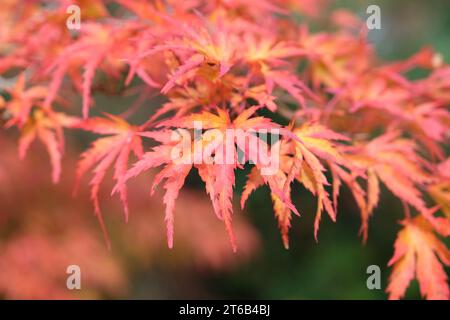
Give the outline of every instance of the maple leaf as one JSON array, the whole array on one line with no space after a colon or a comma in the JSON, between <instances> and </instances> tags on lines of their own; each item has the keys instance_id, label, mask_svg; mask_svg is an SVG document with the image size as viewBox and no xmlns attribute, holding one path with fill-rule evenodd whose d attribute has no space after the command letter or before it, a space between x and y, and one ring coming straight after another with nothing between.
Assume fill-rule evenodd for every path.
<instances>
[{"instance_id":1,"label":"maple leaf","mask_svg":"<svg viewBox=\"0 0 450 320\"><path fill-rule=\"evenodd\" d=\"M27 121L31 113L34 106L41 106L44 99L48 92L47 88L43 86L33 86L29 88L26 88L26 78L24 72L17 77L12 88L8 88L5 90L11 97L7 102L3 102L0 106L0 110L4 108L7 112L6 117L8 120L5 125L6 128L14 126L22 127Z\"/></svg>"},{"instance_id":2,"label":"maple leaf","mask_svg":"<svg viewBox=\"0 0 450 320\"><path fill-rule=\"evenodd\" d=\"M364 175L356 169L349 173L338 165L329 162L329 165L333 179L333 202L335 211L337 211L337 200L342 182L346 184L350 190L359 209L362 219L362 224L359 232L362 233L364 243L367 239L368 233L368 218L377 204L377 202L379 195L377 188L379 185L377 180L376 182L373 176L368 181L368 186L371 179L370 185L371 185L370 189L372 194L369 197L358 181L359 176L360 177ZM368 203L372 204L369 207ZM372 208L370 211L368 207Z\"/></svg>"},{"instance_id":3,"label":"maple leaf","mask_svg":"<svg viewBox=\"0 0 450 320\"><path fill-rule=\"evenodd\" d=\"M438 165L436 169L436 173L437 179L429 187L429 193L440 206L443 212L444 212L448 219L450 219L450 158L448 158Z\"/></svg>"},{"instance_id":4,"label":"maple leaf","mask_svg":"<svg viewBox=\"0 0 450 320\"><path fill-rule=\"evenodd\" d=\"M246 11L250 14L254 14L256 16L264 15L268 15L271 13L286 14L289 12L280 6L282 5L278 5L269 0L252 0L248 1L244 0L231 0L233 1L220 2L216 9L219 9L222 5L225 9L230 10Z\"/></svg>"},{"instance_id":5,"label":"maple leaf","mask_svg":"<svg viewBox=\"0 0 450 320\"><path fill-rule=\"evenodd\" d=\"M107 235L106 228L103 221L98 196L99 188L110 166L114 165L114 174L113 179L117 182L119 186L117 190L124 207L125 216L125 220L128 221L128 205L126 187L125 183L119 183L124 179L128 166L129 157L133 154L140 158L143 154L141 139L139 132L139 128L129 124L124 120L116 116L106 114L107 118L94 118L86 120L78 124L78 127L84 130L107 136L97 139L91 144L90 148L83 152L77 166L74 193L78 190L81 179L90 168L94 167L93 175L90 181L91 191L91 198L94 204L95 213L98 218L108 246L109 242Z\"/></svg>"},{"instance_id":6,"label":"maple leaf","mask_svg":"<svg viewBox=\"0 0 450 320\"><path fill-rule=\"evenodd\" d=\"M450 157L448 159L437 165L435 169L435 177L432 182L427 187L427 191L428 193L437 205L438 206L429 211L424 211L424 215L439 233L444 236L450 236L450 162ZM434 213L438 208L444 215L443 217L434 215Z\"/></svg>"},{"instance_id":7,"label":"maple leaf","mask_svg":"<svg viewBox=\"0 0 450 320\"><path fill-rule=\"evenodd\" d=\"M311 78L312 83L314 88L318 88L322 83L331 89L336 88L340 89L345 88L345 83L353 79L369 69L370 63L373 56L371 47L367 46L366 42L352 36L345 32L337 34L322 33L310 34L306 28L300 29L300 48L304 49L308 54L308 61L310 64L307 69L307 72Z\"/></svg>"},{"instance_id":8,"label":"maple leaf","mask_svg":"<svg viewBox=\"0 0 450 320\"><path fill-rule=\"evenodd\" d=\"M379 198L379 182L381 181L392 193L406 204L410 205L420 212L428 211L420 189L431 180L424 168L426 161L416 154L416 150L417 146L413 141L400 137L398 131L391 131L371 141L363 146L352 146L346 150L345 158L355 166L366 171L367 177L368 192L365 204L359 203L362 219L362 226L361 231L365 240L367 237L367 222L378 202Z\"/></svg>"},{"instance_id":9,"label":"maple leaf","mask_svg":"<svg viewBox=\"0 0 450 320\"><path fill-rule=\"evenodd\" d=\"M296 42L278 41L275 39L271 39L267 37L258 37L253 33L245 33L243 38L248 49L241 53L244 55L243 59L250 63L258 64L259 68L261 68L263 73L268 71L273 67L285 65L286 61L284 59L297 56L305 55L306 51L298 46Z\"/></svg>"},{"instance_id":10,"label":"maple leaf","mask_svg":"<svg viewBox=\"0 0 450 320\"><path fill-rule=\"evenodd\" d=\"M174 202L185 179L194 164L198 171L201 178L205 183L207 192L211 199L214 210L218 218L224 221L232 248L236 251L235 238L232 227L232 216L233 208L232 204L234 181L235 183L234 171L239 164L237 160L237 147L242 150L246 158L258 163L258 155L253 154L243 139L234 135L231 140L219 139L214 141L214 131L209 131L212 135L203 134L198 140L192 141L186 150L181 150L179 156L188 162L175 159L173 155L174 149L182 139L182 135L170 142L168 137L169 133L158 136L154 133L149 133L148 137L154 138L163 143L145 154L128 172L123 182L151 168L165 165L155 178L152 189L166 178L165 186L166 192L164 199L166 206L166 217L168 241L169 248L173 246L173 216ZM220 132L225 138L227 129L255 130L260 129L272 129L280 127L269 119L262 117L251 117L259 107L255 106L244 111L232 121L228 112L217 108L217 114L205 111L201 113L163 121L158 124L159 127L171 127L191 129L195 129L196 123L200 122L203 129L214 129ZM200 145L206 150L203 156L205 161L195 163L196 151ZM245 138L254 140L259 138L246 131L241 131ZM220 157L220 161L216 161L216 157ZM210 164L206 159L211 159ZM232 147L228 147L231 143Z\"/></svg>"},{"instance_id":11,"label":"maple leaf","mask_svg":"<svg viewBox=\"0 0 450 320\"><path fill-rule=\"evenodd\" d=\"M421 295L428 299L450 299L450 293L447 281L447 276L441 263L439 262L438 257L442 263L448 266L450 265L450 252L445 246L434 234L431 226L421 215L411 220L405 220L402 222L403 228L399 233L394 246L395 252L388 265L393 267L387 290L390 299L398 299L403 297L412 279L417 278L420 288Z\"/></svg>"},{"instance_id":12,"label":"maple leaf","mask_svg":"<svg viewBox=\"0 0 450 320\"><path fill-rule=\"evenodd\" d=\"M444 140L446 132L446 127L450 120L450 113L446 110L445 105L435 101L422 103L411 102L411 94L416 91L412 83L398 74L386 74L386 72L377 70L372 74L367 74L362 77L357 77L336 95L335 99L345 101L344 107L350 105L349 112L355 112L359 110L378 110L388 113L391 117L389 120L390 127L407 132L412 135L417 139L427 148L431 155L436 156L441 159L443 158L443 152L439 144Z\"/></svg>"},{"instance_id":13,"label":"maple leaf","mask_svg":"<svg viewBox=\"0 0 450 320\"><path fill-rule=\"evenodd\" d=\"M83 118L87 118L90 106L92 103L91 90L96 72L99 69L103 71L110 76L117 79L124 64L122 60L124 53L129 48L123 44L134 28L134 25L129 25L125 28L119 28L107 25L92 23L87 23L83 26L82 33L79 39L64 49L52 64L47 68L46 73L52 75L52 80L50 84L49 94L46 98L45 105L50 105L62 84L65 74L68 73L73 79L82 94L82 112ZM83 69L81 77L79 75L81 69Z\"/></svg>"},{"instance_id":14,"label":"maple leaf","mask_svg":"<svg viewBox=\"0 0 450 320\"><path fill-rule=\"evenodd\" d=\"M423 103L412 108L408 108L407 112L402 113L403 124L402 121L399 125L407 126L408 131L418 139L425 146L432 156L435 156L440 159L444 158L444 153L439 144L445 141L445 137L448 131L448 128L446 124L450 123L450 114L444 106L436 103Z\"/></svg>"},{"instance_id":15,"label":"maple leaf","mask_svg":"<svg viewBox=\"0 0 450 320\"><path fill-rule=\"evenodd\" d=\"M268 92L267 84L263 84L261 85L252 86L247 88L242 92L240 92L231 98L232 106L237 109L241 104L245 103L246 99L253 99L257 101L258 105L267 107L270 111L275 112L277 108L275 101L276 97Z\"/></svg>"},{"instance_id":16,"label":"maple leaf","mask_svg":"<svg viewBox=\"0 0 450 320\"><path fill-rule=\"evenodd\" d=\"M184 164L180 159L174 161L173 151L176 146L180 141L183 136L179 135L177 140L170 132L152 132L148 131L141 134L164 144L153 147L151 151L144 153L140 159L127 171L122 180L117 181L112 193L125 189L125 184L130 178L135 177L147 170L163 165L165 167L155 176L151 191L152 195L157 185L165 179L164 187L166 190L163 200L166 205L165 218L167 229L167 239L169 248L173 248L173 243L174 217L173 213L177 196L184 183L186 177L192 167L192 163ZM187 154L180 154L181 157L187 157Z\"/></svg>"},{"instance_id":17,"label":"maple leaf","mask_svg":"<svg viewBox=\"0 0 450 320\"><path fill-rule=\"evenodd\" d=\"M245 159L249 159L255 164L259 164L261 153L255 155L253 150L249 150L251 144L246 145L246 140L255 142L262 143L257 137L251 134L250 130L266 129L265 130L280 128L269 119L262 117L251 117L259 108L257 105L249 108L241 113L233 121L225 110L217 109L217 115L206 111L199 114L194 114L180 119L164 121L161 125L168 126L174 126L191 129L195 128L195 122L200 122L204 129L213 129L221 131L224 137L227 129L242 130L242 136L233 135L232 141L222 141L216 146L211 148L206 156L210 157L213 153L222 158L222 162L225 158L234 160L230 163L225 162L214 163L211 165L202 165L199 169L200 176L207 186L207 190L211 198L216 215L224 221L234 250L236 250L234 236L231 225L232 203L232 195L234 183L234 170L237 166L237 150L235 149L234 144L244 153ZM231 142L233 146L230 150L227 145Z\"/></svg>"},{"instance_id":18,"label":"maple leaf","mask_svg":"<svg viewBox=\"0 0 450 320\"><path fill-rule=\"evenodd\" d=\"M247 178L241 198L241 206L243 209L250 194L259 187L267 184L271 190L271 196L273 204L273 208L281 233L283 244L287 250L289 247L289 239L288 234L291 224L292 212L299 216L300 215L292 203L291 196L291 191L289 183L285 188L287 177L280 169L274 176L265 176L261 174L259 168L255 166L252 169Z\"/></svg>"},{"instance_id":19,"label":"maple leaf","mask_svg":"<svg viewBox=\"0 0 450 320\"><path fill-rule=\"evenodd\" d=\"M270 71L266 72L264 76L266 85L268 89L268 94L272 94L272 91L275 85L289 93L299 104L302 108L306 108L306 96L316 101L320 101L320 98L316 95L296 76L286 71L278 71Z\"/></svg>"},{"instance_id":20,"label":"maple leaf","mask_svg":"<svg viewBox=\"0 0 450 320\"><path fill-rule=\"evenodd\" d=\"M324 187L328 182L324 174L325 169L321 163L321 160L330 162L336 165L345 164L344 160L337 149L333 140L348 140L348 138L333 132L318 124L308 123L301 127L291 130L297 139L284 140L278 141L281 156L280 163L280 170L274 175L268 178L261 174L255 166L250 173L241 198L241 206L243 207L250 194L256 189L267 183L271 189L274 211L279 223L285 248L289 247L287 234L290 227L291 211L299 215L291 200L291 184L295 179L302 184L312 193L317 196L317 208L314 226L316 241L321 215L324 208L334 222L336 218L335 211ZM336 203L338 185L335 185L334 197Z\"/></svg>"},{"instance_id":21,"label":"maple leaf","mask_svg":"<svg viewBox=\"0 0 450 320\"><path fill-rule=\"evenodd\" d=\"M212 26L207 25L204 20L196 21L197 25L188 25L175 20L166 16L165 19L172 28L174 34L174 38L156 46L140 55L139 59L161 52L169 51L180 52L188 57L179 62L179 66L173 72L169 80L161 89L161 93L166 94L173 88L182 77L187 76L189 72L195 70L194 75L201 75L205 78L212 80L218 79L227 73L234 63L234 52L237 47L237 39L234 35L227 32L223 27L218 27L213 33Z\"/></svg>"},{"instance_id":22,"label":"maple leaf","mask_svg":"<svg viewBox=\"0 0 450 320\"><path fill-rule=\"evenodd\" d=\"M267 37L257 37L251 33L245 33L242 38L247 50L243 50L240 59L250 66L251 73L249 77L257 78L258 74L263 77L266 91L266 96L270 97L275 86L284 90L304 108L306 105L306 98L310 98L315 100L319 100L318 96L313 93L297 76L288 70L293 67L288 58L303 56L308 53L295 42L281 41ZM268 105L269 109L274 111L276 107Z\"/></svg>"},{"instance_id":23,"label":"maple leaf","mask_svg":"<svg viewBox=\"0 0 450 320\"><path fill-rule=\"evenodd\" d=\"M33 86L26 89L26 81L25 74L21 73L17 78L12 88L7 89L6 92L10 94L10 98L6 103L3 98L0 101L0 110L4 108L6 121L5 126L7 128L15 126L20 130L19 147L19 158L24 159L30 146L36 139L40 140L45 146L50 157L52 168L52 179L53 183L59 182L61 171L61 159L63 154L64 144L64 139L63 128L73 126L77 121L77 119L62 113L53 111L50 107L43 107L43 101L48 91L46 87L42 86Z\"/></svg>"},{"instance_id":24,"label":"maple leaf","mask_svg":"<svg viewBox=\"0 0 450 320\"><path fill-rule=\"evenodd\" d=\"M311 123L307 123L300 127L293 129L293 133L298 137L298 140L292 140L291 151L294 159L297 163L294 162L289 170L289 175L296 179L308 190L312 193L317 196L317 207L316 216L314 224L314 232L316 241L322 212L325 209L332 220L336 221L336 213L325 188L329 183L323 172L326 170L321 161L327 161L337 165L345 165L349 166L338 150L335 141L341 140L346 142L348 138L332 131L319 124ZM334 191L336 199L338 191Z\"/></svg>"},{"instance_id":25,"label":"maple leaf","mask_svg":"<svg viewBox=\"0 0 450 320\"><path fill-rule=\"evenodd\" d=\"M55 184L59 182L61 171L61 163L64 147L64 142L63 127L72 127L79 120L61 113L54 112L50 110L35 110L32 115L27 121L21 129L21 133L19 141L19 158L22 159L26 156L27 151L34 140L38 139L45 145L51 161L52 168L52 180Z\"/></svg>"},{"instance_id":26,"label":"maple leaf","mask_svg":"<svg viewBox=\"0 0 450 320\"><path fill-rule=\"evenodd\" d=\"M450 67L447 65L445 65L440 68L435 69L430 76L421 80L417 81L414 85L413 90L422 93L422 95L433 101L444 104L444 105L450 101L450 95L448 89L450 85L449 74L450 76Z\"/></svg>"}]
</instances>

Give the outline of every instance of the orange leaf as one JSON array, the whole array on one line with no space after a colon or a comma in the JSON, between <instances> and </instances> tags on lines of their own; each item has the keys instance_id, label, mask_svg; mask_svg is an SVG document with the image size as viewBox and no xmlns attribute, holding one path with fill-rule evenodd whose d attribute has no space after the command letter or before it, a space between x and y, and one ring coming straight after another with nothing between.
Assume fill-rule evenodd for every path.
<instances>
[{"instance_id":1,"label":"orange leaf","mask_svg":"<svg viewBox=\"0 0 450 320\"><path fill-rule=\"evenodd\" d=\"M402 222L404 227L399 233L394 246L395 250L394 255L387 265L393 266L387 290L390 299L398 299L403 297L408 286L412 279L417 278L422 296L428 299L450 299L450 293L447 281L447 276L441 262L449 267L450 263L450 252L446 247L435 235L432 230L432 226L420 215L412 220L406 220Z\"/></svg>"}]
</instances>

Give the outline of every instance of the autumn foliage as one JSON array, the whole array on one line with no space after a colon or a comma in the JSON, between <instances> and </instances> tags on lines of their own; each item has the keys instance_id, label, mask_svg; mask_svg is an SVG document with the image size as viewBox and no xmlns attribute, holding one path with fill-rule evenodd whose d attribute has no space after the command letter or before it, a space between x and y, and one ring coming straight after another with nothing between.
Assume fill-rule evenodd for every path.
<instances>
[{"instance_id":1,"label":"autumn foliage","mask_svg":"<svg viewBox=\"0 0 450 320\"><path fill-rule=\"evenodd\" d=\"M237 0L217 1L190 0L32 1L3 0L1 5L0 50L0 109L3 127L18 133L18 156L23 159L33 141L39 141L47 151L52 169L51 178L55 184L60 180L66 135L73 136L83 132L92 133L92 144L80 156L75 172L75 191L86 187L85 176L89 176L90 197L107 242L108 232L103 220L99 193L106 176L111 172L114 183L111 194L121 199L126 222L130 214L127 188L132 189L134 178L148 171L157 169L149 188L152 194L158 185L162 185L168 247L172 248L177 227L174 209L183 185L194 174L200 176L216 217L222 220L233 251L239 250L233 228L234 206L239 200L242 208L255 189L265 186L269 189L284 248L289 248L289 229L292 223L301 223L301 215L315 215L314 234L318 241L320 222L325 216L334 221L339 217L339 195L341 188L349 189L360 212L362 241L368 240L370 218L377 210L381 192L386 189L403 204L404 213L393 212L401 222L390 265L392 270L387 291L392 299L402 298L413 278L418 280L422 296L429 299L449 299L450 295L444 266L450 266L450 253L442 239L450 235L450 160L447 155L450 124L450 68L438 53L427 47L404 61L386 62L380 60L368 40L365 24L348 12L338 10L329 18L333 27L322 32L311 32L306 21L295 19L295 12L312 18L319 14L326 1ZM200 144L213 162L180 162L173 159L173 149L179 142L172 133L181 131L194 133L184 157L194 157ZM241 141L256 141L271 153L276 152L280 160L276 172L264 174L263 160ZM295 202L294 185L304 187L317 199L316 212L308 212ZM98 102L96 94L136 98L118 111ZM81 29L72 31L66 27L67 5L77 3L81 9ZM244 137L234 137L229 149L224 142L211 143L210 131L225 133L227 129L242 130ZM239 157L252 164L243 190L235 190L235 172L246 170ZM264 142L256 131L275 129L281 133L278 140ZM415 69L425 70L426 76L412 81L406 74ZM224 149L231 153L232 163L214 161ZM203 125L199 132L194 125L199 122Z\"/></svg>"}]
</instances>

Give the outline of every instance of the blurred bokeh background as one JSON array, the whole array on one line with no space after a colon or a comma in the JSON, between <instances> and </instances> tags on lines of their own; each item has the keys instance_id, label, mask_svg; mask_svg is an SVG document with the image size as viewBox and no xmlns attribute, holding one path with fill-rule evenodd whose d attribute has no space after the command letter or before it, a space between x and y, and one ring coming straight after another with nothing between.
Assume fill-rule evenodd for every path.
<instances>
[{"instance_id":1,"label":"blurred bokeh background","mask_svg":"<svg viewBox=\"0 0 450 320\"><path fill-rule=\"evenodd\" d=\"M382 288L385 288L389 272L386 264L393 252L393 244L401 215L401 203L385 192L371 221L368 242L364 246L358 234L360 219L357 209L348 190L343 190L336 224L324 218L319 233L319 243L315 242L313 235L314 198L304 190L294 190L296 205L302 209L302 217L293 219L289 251L283 248L271 206L269 192L263 188L256 191L243 212L236 207L235 216L239 252L232 254L222 222L216 219L208 199L201 187L197 176L193 175L184 189L176 206L176 224L174 248L170 251L166 245L163 208L160 194L149 197L149 174L130 183L131 216L128 225L123 222L122 208L117 198L110 198L111 183L106 181L102 190L102 207L112 241L112 251L107 250L90 203L88 191L84 190L75 198L71 196L74 177L74 165L79 153L89 144L91 136L70 136L64 162L63 179L57 187L50 182L47 156L39 144L34 145L26 160L18 162L16 146L6 136L15 134L2 132L0 164L0 298L128 298L132 299L207 298L320 299L386 299L384 290L368 290L366 286L366 270L369 265L379 265L382 272ZM434 0L337 1L333 2L326 10L330 13L333 8L349 8L364 20L368 4L380 5L382 29L370 31L369 37L381 58L385 60L403 59L418 51L423 46L430 45L443 55L446 62L450 62L450 1ZM82 291L70 291L66 289L66 267L71 264L80 265L82 274ZM326 14L310 23L318 30L329 22ZM420 298L415 282L408 291L407 298ZM116 104L129 102L98 96L99 101ZM236 194L242 189L244 172L237 177ZM299 16L301 22L312 18ZM410 74L415 78L421 74Z\"/></svg>"}]
</instances>

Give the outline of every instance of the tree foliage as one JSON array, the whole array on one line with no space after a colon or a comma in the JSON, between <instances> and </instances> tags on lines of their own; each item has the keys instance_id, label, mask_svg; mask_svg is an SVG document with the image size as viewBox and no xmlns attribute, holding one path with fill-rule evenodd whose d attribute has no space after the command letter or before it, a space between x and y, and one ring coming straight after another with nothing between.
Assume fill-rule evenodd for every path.
<instances>
[{"instance_id":1,"label":"tree foliage","mask_svg":"<svg viewBox=\"0 0 450 320\"><path fill-rule=\"evenodd\" d=\"M364 25L350 13L338 10L332 17L333 30L310 32L307 22L298 23L292 16L293 11L314 17L322 9L321 2L265 0L251 1L155 0L75 1L81 8L81 30L67 30L66 1L55 1L45 6L38 1L29 2L9 0L0 7L6 13L0 36L0 74L3 80L0 103L4 127L19 130L19 156L24 157L31 143L38 139L46 148L53 168L52 179L55 184L60 179L64 147L64 132L86 131L97 135L90 147L82 153L76 170L77 188L82 184L82 177L91 170L90 191L95 210L106 236L98 195L103 180L111 167L115 186L111 193L119 195L128 220L127 186L133 178L150 169L159 168L151 187L152 193L160 183L165 190L164 201L168 247L174 246L175 215L174 211L176 200L192 169L198 172L217 218L223 220L233 251L238 250L232 224L236 173L248 161L253 165L240 196L242 208L253 191L261 186L268 185L284 246L289 247L288 233L291 224L301 222L295 216L315 214L314 232L317 240L320 221L324 212L335 222L339 214L338 197L342 186L349 189L360 211L362 240L368 239L370 217L375 213L383 186L400 201L405 209L392 260L393 270L387 290L391 299L402 298L411 279L417 278L424 298L449 299L448 279L442 266L450 263L449 252L440 238L450 235L449 160L446 154L450 124L450 68L432 48L426 48L404 61L384 62L379 59L368 41ZM96 104L95 94L100 92L120 96L137 95L136 104L124 105L121 115ZM296 207L292 190L293 185L302 186L317 198L317 210L312 213ZM195 134L179 157L196 159L199 147L210 162L175 161L172 153L181 140L183 131ZM268 175L263 171L265 157L251 148L257 143L268 151L267 158L277 151L280 161L277 170ZM214 143L210 133L226 135L227 129L242 130L228 142ZM275 129L281 133L277 141L265 142L254 132ZM426 76L417 80L408 79L407 73L416 69L426 69ZM225 163L216 161L225 149L233 161ZM195 122L203 124L200 131L195 126ZM149 116L137 116L146 111Z\"/></svg>"}]
</instances>

